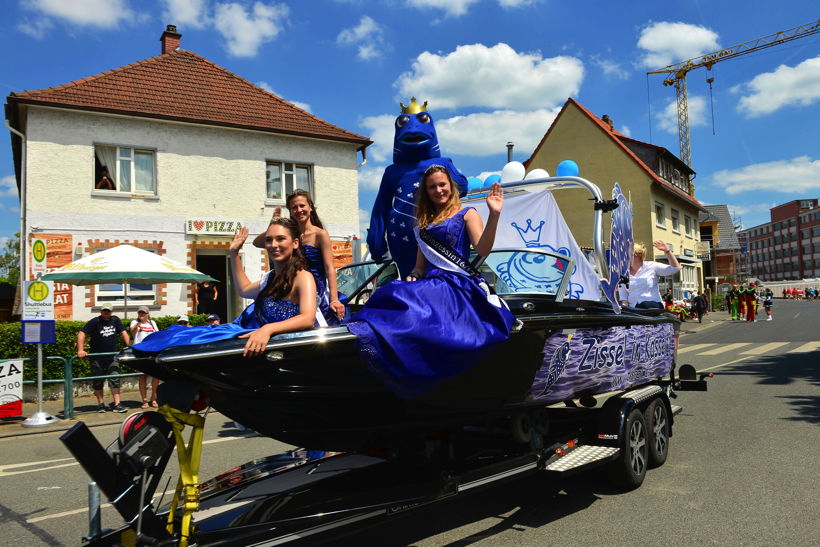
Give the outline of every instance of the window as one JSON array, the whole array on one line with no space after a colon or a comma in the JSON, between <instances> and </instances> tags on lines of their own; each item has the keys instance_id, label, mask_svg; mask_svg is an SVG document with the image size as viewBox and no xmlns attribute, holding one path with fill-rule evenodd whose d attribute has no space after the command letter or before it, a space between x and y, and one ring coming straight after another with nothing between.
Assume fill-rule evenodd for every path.
<instances>
[{"instance_id":1,"label":"window","mask_svg":"<svg viewBox=\"0 0 820 547\"><path fill-rule=\"evenodd\" d=\"M680 225L679 212L675 209L671 209L670 214L672 229L675 233L680 233Z\"/></svg>"},{"instance_id":2,"label":"window","mask_svg":"<svg viewBox=\"0 0 820 547\"><path fill-rule=\"evenodd\" d=\"M292 163L270 161L266 163L266 196L268 200L284 201L287 195L298 189L304 189L313 195L312 187L311 166Z\"/></svg>"},{"instance_id":3,"label":"window","mask_svg":"<svg viewBox=\"0 0 820 547\"><path fill-rule=\"evenodd\" d=\"M684 218L685 222L685 230L686 236L691 237L692 237L693 224L692 219L692 218L687 215L686 214Z\"/></svg>"},{"instance_id":4,"label":"window","mask_svg":"<svg viewBox=\"0 0 820 547\"><path fill-rule=\"evenodd\" d=\"M92 189L102 191L112 191L133 194L145 194L152 195L156 194L155 151L146 149L105 145L95 145L95 174Z\"/></svg>"},{"instance_id":5,"label":"window","mask_svg":"<svg viewBox=\"0 0 820 547\"><path fill-rule=\"evenodd\" d=\"M655 203L656 225L657 227L666 228L665 207L662 203L657 202Z\"/></svg>"},{"instance_id":6,"label":"window","mask_svg":"<svg viewBox=\"0 0 820 547\"><path fill-rule=\"evenodd\" d=\"M820 236L820 226L816 226L812 228L812 235L815 236Z\"/></svg>"}]
</instances>

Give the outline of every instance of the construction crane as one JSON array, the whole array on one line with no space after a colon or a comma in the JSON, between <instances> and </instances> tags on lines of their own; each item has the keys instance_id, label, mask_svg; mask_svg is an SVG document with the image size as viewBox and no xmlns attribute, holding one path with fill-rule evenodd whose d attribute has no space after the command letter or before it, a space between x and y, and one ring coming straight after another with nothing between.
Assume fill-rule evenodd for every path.
<instances>
[{"instance_id":1,"label":"construction crane","mask_svg":"<svg viewBox=\"0 0 820 547\"><path fill-rule=\"evenodd\" d=\"M820 20L772 34L684 61L679 62L660 69L647 72L647 74L667 74L671 75L662 83L666 86L674 86L676 91L678 124L678 128L680 143L680 158L691 167L691 155L687 97L686 76L688 72L701 67L706 67L708 71L716 63L808 36L820 32Z\"/></svg>"}]
</instances>

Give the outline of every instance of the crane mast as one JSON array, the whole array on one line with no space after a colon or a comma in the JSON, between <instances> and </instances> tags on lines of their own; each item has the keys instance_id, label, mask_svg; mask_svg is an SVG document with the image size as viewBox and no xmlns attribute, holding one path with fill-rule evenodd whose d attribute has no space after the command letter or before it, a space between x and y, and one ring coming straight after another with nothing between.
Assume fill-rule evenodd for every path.
<instances>
[{"instance_id":1,"label":"crane mast","mask_svg":"<svg viewBox=\"0 0 820 547\"><path fill-rule=\"evenodd\" d=\"M683 61L655 70L647 72L647 74L670 74L662 83L666 86L674 86L676 91L676 98L681 160L691 167L691 151L687 95L686 76L688 72L701 67L705 67L709 70L716 63L808 36L820 32L820 19L810 23L794 27L697 57Z\"/></svg>"}]
</instances>

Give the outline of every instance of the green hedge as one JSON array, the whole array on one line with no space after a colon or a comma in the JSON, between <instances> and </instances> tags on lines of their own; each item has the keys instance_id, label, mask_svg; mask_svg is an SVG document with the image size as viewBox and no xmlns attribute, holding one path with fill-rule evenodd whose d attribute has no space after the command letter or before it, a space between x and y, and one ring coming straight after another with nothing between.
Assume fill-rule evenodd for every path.
<instances>
[{"instance_id":1,"label":"green hedge","mask_svg":"<svg viewBox=\"0 0 820 547\"><path fill-rule=\"evenodd\" d=\"M0 359L37 358L36 344L21 344L21 325L18 321L8 323L0 323ZM76 355L76 342L77 332L84 326L85 322L79 321L56 321L56 343L43 345L43 356L60 356L67 360ZM64 377L64 369L62 361L50 360L44 360L43 379L58 379ZM90 375L90 365L87 359L76 359L74 365L73 372L74 378ZM176 322L178 315L153 318L161 331ZM24 371L24 380L36 380L36 367L33 362L27 362ZM205 325L206 314L188 315L192 326ZM127 328L133 318L129 318L127 322L123 320L123 325ZM118 336L119 346L123 347L122 340ZM132 372L121 369L121 373Z\"/></svg>"}]
</instances>

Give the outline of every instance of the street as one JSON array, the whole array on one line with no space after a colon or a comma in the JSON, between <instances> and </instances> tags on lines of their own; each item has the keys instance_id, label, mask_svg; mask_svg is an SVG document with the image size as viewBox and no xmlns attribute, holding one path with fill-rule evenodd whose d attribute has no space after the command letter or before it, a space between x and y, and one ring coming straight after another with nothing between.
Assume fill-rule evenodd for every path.
<instances>
[{"instance_id":1,"label":"street","mask_svg":"<svg viewBox=\"0 0 820 547\"><path fill-rule=\"evenodd\" d=\"M674 402L684 408L676 418L667 464L649 472L642 488L626 493L611 488L599 473L590 473L555 483L538 476L501 485L405 514L400 518L336 537L331 544L402 545L654 545L815 545L820 527L820 467L816 451L820 443L820 374L817 365L820 354L820 303L775 300L773 322L728 322L726 312L709 313L702 324L683 323L678 360L717 375L709 381L709 392L682 392ZM0 425L0 543L8 545L79 545L86 530L87 477L58 441L59 431L12 437L21 427ZM250 459L284 450L288 447L271 439L241 433L219 414L209 417L200 478L205 479ZM116 438L118 425L100 425L91 429L104 445ZM120 523L113 509L103 509L103 527L114 527ZM177 476L174 459L165 474Z\"/></svg>"}]
</instances>

